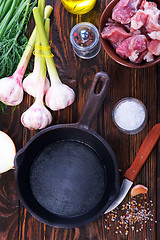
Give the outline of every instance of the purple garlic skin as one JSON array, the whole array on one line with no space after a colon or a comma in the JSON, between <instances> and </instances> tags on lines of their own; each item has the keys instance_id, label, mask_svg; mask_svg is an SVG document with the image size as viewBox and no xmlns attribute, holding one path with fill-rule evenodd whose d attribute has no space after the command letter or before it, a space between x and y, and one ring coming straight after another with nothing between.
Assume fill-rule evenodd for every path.
<instances>
[{"instance_id":1,"label":"purple garlic skin","mask_svg":"<svg viewBox=\"0 0 160 240\"><path fill-rule=\"evenodd\" d=\"M30 95L34 97L36 97L36 93L38 81L36 81L37 77L37 73L33 71L32 73L31 73L24 79L22 84L23 86L24 91L28 93ZM45 82L44 89L44 93L45 95L50 86L50 83L47 77L46 76Z\"/></svg>"},{"instance_id":2,"label":"purple garlic skin","mask_svg":"<svg viewBox=\"0 0 160 240\"><path fill-rule=\"evenodd\" d=\"M16 75L11 75L13 76L2 78L4 79L0 79L0 101L1 101L5 104L11 106L15 106L21 103L23 99L23 94L24 94L22 86L21 81L18 80Z\"/></svg>"},{"instance_id":3,"label":"purple garlic skin","mask_svg":"<svg viewBox=\"0 0 160 240\"><path fill-rule=\"evenodd\" d=\"M45 102L48 107L52 110L56 111L62 109L63 109L70 105L74 102L75 97L75 93L74 92L71 88L66 85L62 83L54 83L48 90L45 97Z\"/></svg>"},{"instance_id":4,"label":"purple garlic skin","mask_svg":"<svg viewBox=\"0 0 160 240\"><path fill-rule=\"evenodd\" d=\"M35 129L35 130L39 129L43 129L44 128L52 122L52 116L50 112L44 105L43 102L35 101L32 106L23 113L21 117L21 121L24 126L31 130Z\"/></svg>"}]
</instances>

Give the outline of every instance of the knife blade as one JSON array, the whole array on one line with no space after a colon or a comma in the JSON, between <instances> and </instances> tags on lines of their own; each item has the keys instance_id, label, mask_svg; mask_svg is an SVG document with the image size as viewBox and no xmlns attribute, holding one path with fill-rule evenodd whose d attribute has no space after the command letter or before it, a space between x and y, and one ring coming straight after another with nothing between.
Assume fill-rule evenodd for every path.
<instances>
[{"instance_id":1,"label":"knife blade","mask_svg":"<svg viewBox=\"0 0 160 240\"><path fill-rule=\"evenodd\" d=\"M105 212L104 214L105 214L113 210L114 209L122 202L129 191L133 183L133 182L127 179L124 179L121 186L119 195L118 196L116 199L109 207Z\"/></svg>"},{"instance_id":2,"label":"knife blade","mask_svg":"<svg viewBox=\"0 0 160 240\"><path fill-rule=\"evenodd\" d=\"M124 174L124 178L121 186L119 195L118 196L114 202L108 207L104 214L105 214L111 211L117 207L123 200L129 191L135 179L142 167L146 161L151 152L156 144L160 136L160 123L159 123L155 125L146 136L136 156L134 161L131 166Z\"/></svg>"}]
</instances>

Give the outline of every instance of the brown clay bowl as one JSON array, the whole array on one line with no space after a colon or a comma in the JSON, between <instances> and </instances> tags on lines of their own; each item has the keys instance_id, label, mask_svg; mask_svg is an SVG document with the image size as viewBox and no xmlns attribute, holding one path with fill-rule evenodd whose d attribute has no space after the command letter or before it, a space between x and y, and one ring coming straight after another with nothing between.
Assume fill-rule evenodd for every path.
<instances>
[{"instance_id":1,"label":"brown clay bowl","mask_svg":"<svg viewBox=\"0 0 160 240\"><path fill-rule=\"evenodd\" d=\"M103 12L101 16L99 27L99 31L100 39L102 45L107 54L115 61L120 64L127 67L134 68L142 68L149 67L154 65L160 61L160 56L155 57L154 61L149 62L141 61L143 62L136 64L137 63L133 63L126 59L123 59L119 56L116 53L112 46L108 40L104 39L101 37L101 33L105 25L109 18L111 18L112 14L112 11L114 7L118 2L120 0L112 0L107 6ZM158 1L154 1L156 2L159 9L160 9L160 4ZM149 1L151 0L147 0Z\"/></svg>"}]
</instances>

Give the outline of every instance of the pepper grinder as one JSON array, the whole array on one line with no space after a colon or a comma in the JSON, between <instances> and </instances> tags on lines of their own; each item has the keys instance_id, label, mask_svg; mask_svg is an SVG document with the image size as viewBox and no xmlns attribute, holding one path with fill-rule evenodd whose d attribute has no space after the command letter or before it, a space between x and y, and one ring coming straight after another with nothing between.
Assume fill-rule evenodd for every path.
<instances>
[{"instance_id":1,"label":"pepper grinder","mask_svg":"<svg viewBox=\"0 0 160 240\"><path fill-rule=\"evenodd\" d=\"M101 48L101 44L99 38L99 33L97 29L93 24L87 22L83 22L75 25L72 29L70 33L70 40L75 54L81 58L86 59L90 59L96 56L99 52Z\"/></svg>"}]
</instances>

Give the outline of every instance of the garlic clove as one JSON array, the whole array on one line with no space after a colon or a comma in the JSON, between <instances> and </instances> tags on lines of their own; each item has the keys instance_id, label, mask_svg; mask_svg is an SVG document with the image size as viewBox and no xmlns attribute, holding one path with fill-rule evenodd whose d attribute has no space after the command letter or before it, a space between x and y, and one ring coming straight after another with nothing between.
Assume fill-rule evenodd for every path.
<instances>
[{"instance_id":1,"label":"garlic clove","mask_svg":"<svg viewBox=\"0 0 160 240\"><path fill-rule=\"evenodd\" d=\"M37 84L36 77L37 77L35 73L36 72L33 72L31 73L24 79L22 84L23 86L24 91L28 93L30 95L34 97L36 97ZM44 93L45 95L48 89L49 89L50 85L49 79L46 76L45 82L44 89Z\"/></svg>"},{"instance_id":2,"label":"garlic clove","mask_svg":"<svg viewBox=\"0 0 160 240\"><path fill-rule=\"evenodd\" d=\"M0 173L3 173L13 168L14 166L14 157L16 153L16 150L15 145L12 139L5 133L1 131L0 132Z\"/></svg>"},{"instance_id":3,"label":"garlic clove","mask_svg":"<svg viewBox=\"0 0 160 240\"><path fill-rule=\"evenodd\" d=\"M23 99L23 90L22 85L18 83L14 77L14 75L10 76L12 77L7 77L0 80L0 101L1 101L5 104L11 106L15 106L21 103Z\"/></svg>"},{"instance_id":4,"label":"garlic clove","mask_svg":"<svg viewBox=\"0 0 160 240\"><path fill-rule=\"evenodd\" d=\"M143 185L139 184L137 185L135 185L131 190L131 197L133 197L140 194L144 194L148 192L148 188Z\"/></svg>"},{"instance_id":5,"label":"garlic clove","mask_svg":"<svg viewBox=\"0 0 160 240\"><path fill-rule=\"evenodd\" d=\"M44 128L52 122L52 116L50 112L48 110L44 105L43 102L41 103L37 101L35 101L33 105L23 113L21 117L21 121L23 125L31 130L35 129L35 130L39 129L43 129Z\"/></svg>"},{"instance_id":6,"label":"garlic clove","mask_svg":"<svg viewBox=\"0 0 160 240\"><path fill-rule=\"evenodd\" d=\"M51 109L55 111L66 108L67 106L71 105L74 101L75 97L75 93L74 92L71 88L64 84L60 83L55 83L54 85L49 88L46 94L45 98L45 102L47 106Z\"/></svg>"}]
</instances>

